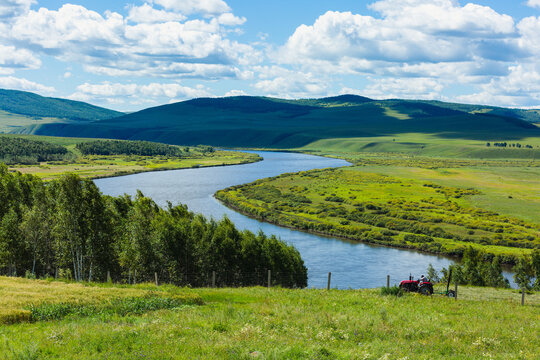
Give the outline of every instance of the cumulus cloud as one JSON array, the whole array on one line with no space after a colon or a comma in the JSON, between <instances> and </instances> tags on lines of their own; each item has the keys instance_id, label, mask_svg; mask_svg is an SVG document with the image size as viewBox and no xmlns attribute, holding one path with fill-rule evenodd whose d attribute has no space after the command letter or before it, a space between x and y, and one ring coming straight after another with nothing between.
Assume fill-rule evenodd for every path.
<instances>
[{"instance_id":1,"label":"cumulus cloud","mask_svg":"<svg viewBox=\"0 0 540 360\"><path fill-rule=\"evenodd\" d=\"M468 103L477 103L500 106L502 103L506 106L523 107L540 107L540 64L532 64L520 65L522 64L510 67L510 72L508 76L491 79L488 83L481 85L481 91L470 95L463 95L456 97L457 100Z\"/></svg>"},{"instance_id":2,"label":"cumulus cloud","mask_svg":"<svg viewBox=\"0 0 540 360\"><path fill-rule=\"evenodd\" d=\"M164 10L159 10L154 8L147 3L142 4L144 5L138 6L133 6L129 7L129 13L126 19L133 22L138 23L154 23L174 21L182 21L186 19L185 15L173 12L168 12Z\"/></svg>"},{"instance_id":3,"label":"cumulus cloud","mask_svg":"<svg viewBox=\"0 0 540 360\"><path fill-rule=\"evenodd\" d=\"M528 0L527 5L531 7L536 7L540 8L540 0Z\"/></svg>"},{"instance_id":4,"label":"cumulus cloud","mask_svg":"<svg viewBox=\"0 0 540 360\"><path fill-rule=\"evenodd\" d=\"M186 14L198 13L209 14L219 14L229 12L230 8L224 1L220 0L153 0L153 3L160 5L166 9L170 9L176 11Z\"/></svg>"},{"instance_id":5,"label":"cumulus cloud","mask_svg":"<svg viewBox=\"0 0 540 360\"><path fill-rule=\"evenodd\" d=\"M258 60L261 54L249 45L239 43L226 38L222 26L238 26L246 20L227 12L204 19L186 20L185 16L178 13L156 9L146 3L141 6L129 8L129 15L125 18L116 12L105 12L103 15L79 5L66 4L56 11L42 8L36 11L31 10L16 18L10 27L7 38L11 41L39 52L56 57L61 60L81 63L86 70L113 76L132 76L187 77L234 78L243 71L239 68ZM178 12L182 6L191 6L189 1L169 2L162 1L161 5ZM196 2L210 13L222 2ZM230 9L223 7L223 11Z\"/></svg>"},{"instance_id":6,"label":"cumulus cloud","mask_svg":"<svg viewBox=\"0 0 540 360\"><path fill-rule=\"evenodd\" d=\"M38 69L41 65L41 61L32 54L29 50L23 49L18 49L13 46L5 46L0 44L0 74L13 74L15 70L26 69Z\"/></svg>"},{"instance_id":7,"label":"cumulus cloud","mask_svg":"<svg viewBox=\"0 0 540 360\"><path fill-rule=\"evenodd\" d=\"M156 101L160 98L177 99L184 99L208 96L210 95L206 89L201 85L194 87L190 87L184 86L178 83L152 83L140 85L141 84L129 84L104 82L99 84L84 83L78 86L76 92L70 95L69 98L74 100L99 102L106 101L112 104L120 104L128 100L133 104L151 101Z\"/></svg>"},{"instance_id":8,"label":"cumulus cloud","mask_svg":"<svg viewBox=\"0 0 540 360\"><path fill-rule=\"evenodd\" d=\"M0 20L8 20L26 12L30 9L31 5L38 2L35 0L2 0L0 3Z\"/></svg>"},{"instance_id":9,"label":"cumulus cloud","mask_svg":"<svg viewBox=\"0 0 540 360\"><path fill-rule=\"evenodd\" d=\"M0 77L0 88L3 88L19 90L35 92L45 95L49 95L54 93L55 91L54 87L46 86L23 78L19 78L11 76L5 77Z\"/></svg>"},{"instance_id":10,"label":"cumulus cloud","mask_svg":"<svg viewBox=\"0 0 540 360\"><path fill-rule=\"evenodd\" d=\"M225 97L238 96L245 96L249 94L242 90L230 90L224 95Z\"/></svg>"},{"instance_id":11,"label":"cumulus cloud","mask_svg":"<svg viewBox=\"0 0 540 360\"><path fill-rule=\"evenodd\" d=\"M327 94L327 83L318 78L311 73L307 73L294 71L281 67L275 66L269 67L259 67L255 69L259 74L259 80L252 86L256 89L269 96L288 98L297 98L304 97L321 96Z\"/></svg>"},{"instance_id":12,"label":"cumulus cloud","mask_svg":"<svg viewBox=\"0 0 540 360\"><path fill-rule=\"evenodd\" d=\"M369 85L362 92L364 96L380 99L387 98L397 98L416 99L420 98L425 99L440 99L440 93L444 88L441 82L435 79L429 78L385 78L383 79L373 79Z\"/></svg>"},{"instance_id":13,"label":"cumulus cloud","mask_svg":"<svg viewBox=\"0 0 540 360\"><path fill-rule=\"evenodd\" d=\"M490 48L497 47L498 51L491 54L485 51L484 58L498 58L501 52L508 55L504 50L515 45L511 38L516 32L513 19L508 16L499 14L489 8L471 4L461 7L448 0L439 0L429 3L418 0L387 0L374 3L371 7L384 15L382 19L345 12L336 12L330 11L320 16L312 26L303 25L298 27L282 49L280 54L285 62L322 60L328 62L338 63L351 58L372 61L401 62L413 63L418 62L439 62L470 61L486 46Z\"/></svg>"},{"instance_id":14,"label":"cumulus cloud","mask_svg":"<svg viewBox=\"0 0 540 360\"><path fill-rule=\"evenodd\" d=\"M470 96L491 103L502 101L515 105L535 103L534 81L529 88L530 95L514 86L519 78L529 84L523 77L536 78L531 66L537 64L540 53L540 18L528 17L516 23L512 17L497 12L489 7L471 3L464 5L456 0L382 0L370 3L369 8L380 16L370 16L348 12L329 11L319 17L312 25L300 25L288 39L285 44L271 55L275 61L285 66L290 66L304 73L315 73L319 76L359 76L370 81L364 89L353 89L342 87L342 91L351 90L371 97L392 97L440 99L446 91L456 85L476 88L481 91ZM515 98L503 90L506 85L515 91ZM530 0L528 4L534 6L540 0ZM467 100L466 96L449 100Z\"/></svg>"}]
</instances>

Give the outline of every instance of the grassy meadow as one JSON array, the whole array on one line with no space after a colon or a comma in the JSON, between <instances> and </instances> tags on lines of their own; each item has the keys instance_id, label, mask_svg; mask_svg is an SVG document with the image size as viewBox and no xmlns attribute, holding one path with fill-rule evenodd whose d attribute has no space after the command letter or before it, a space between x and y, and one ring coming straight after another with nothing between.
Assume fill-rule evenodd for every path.
<instances>
[{"instance_id":1,"label":"grassy meadow","mask_svg":"<svg viewBox=\"0 0 540 360\"><path fill-rule=\"evenodd\" d=\"M540 245L540 137L531 137L507 142L508 147L487 146L487 141L459 139L443 139L439 136L413 133L387 137L374 137L318 140L298 150L309 153L342 158L351 162L353 166L340 169L325 169L280 176L226 189L217 193L216 197L229 206L259 219L298 229L361 241L459 256L467 246L480 248L511 263Z\"/></svg>"},{"instance_id":2,"label":"grassy meadow","mask_svg":"<svg viewBox=\"0 0 540 360\"><path fill-rule=\"evenodd\" d=\"M149 296L180 299L181 305L143 312L90 312L48 321L36 320L0 325L0 351L4 359L249 359L440 359L446 358L536 359L540 349L540 296L536 294L526 296L526 306L520 306L521 295L511 290L462 287L457 301L438 295L428 297L412 294L382 296L380 289L358 290L298 290L255 288L192 289L144 284L134 286L94 285L20 279L0 278L0 288L5 295L0 300L3 308L23 309L58 302L106 308L123 299Z\"/></svg>"},{"instance_id":3,"label":"grassy meadow","mask_svg":"<svg viewBox=\"0 0 540 360\"><path fill-rule=\"evenodd\" d=\"M27 135L0 135L5 136L20 137L26 139L43 141L65 147L69 151L71 158L64 161L53 161L41 162L35 165L28 165L16 164L9 166L10 170L35 175L45 180L50 180L58 177L66 173L74 173L82 177L96 178L117 176L150 171L179 169L188 168L242 164L262 160L258 155L249 153L224 151L219 150L209 153L200 152L193 148L189 156L178 157L162 156L116 155L83 155L76 147L77 143L94 141L96 139L52 137Z\"/></svg>"}]
</instances>

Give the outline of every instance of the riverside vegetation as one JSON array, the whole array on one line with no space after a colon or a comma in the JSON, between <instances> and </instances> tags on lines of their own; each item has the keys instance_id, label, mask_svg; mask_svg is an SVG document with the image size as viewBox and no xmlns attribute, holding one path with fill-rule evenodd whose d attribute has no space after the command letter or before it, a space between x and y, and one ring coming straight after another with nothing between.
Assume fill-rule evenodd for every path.
<instances>
[{"instance_id":1,"label":"riverside vegetation","mask_svg":"<svg viewBox=\"0 0 540 360\"><path fill-rule=\"evenodd\" d=\"M67 172L75 173L83 177L97 178L130 174L140 172L198 167L240 164L259 161L260 157L256 154L216 150L212 147L203 145L193 146L176 146L144 141L132 141L100 140L73 138L57 138L51 137L0 135L0 161L9 165L11 170L34 174L46 180L56 178Z\"/></svg>"},{"instance_id":2,"label":"riverside vegetation","mask_svg":"<svg viewBox=\"0 0 540 360\"><path fill-rule=\"evenodd\" d=\"M222 276L233 274L217 280L223 285L253 285L262 283L261 278L268 270L272 270L274 283L288 287L305 287L307 283L307 270L297 250L274 237L238 230L227 218L217 221L189 212L184 205L173 206L170 202L164 210L140 192L133 198L127 195L117 197L103 196L93 181L69 174L46 184L35 176L8 172L6 165L0 164L0 271L8 275L47 276L61 276L80 281L106 281L108 272L116 280L150 279L156 272L162 281L195 286L207 285L209 275L215 270Z\"/></svg>"},{"instance_id":3,"label":"riverside vegetation","mask_svg":"<svg viewBox=\"0 0 540 360\"><path fill-rule=\"evenodd\" d=\"M0 277L1 296L0 308L24 314L10 324L0 325L0 353L3 359L171 359L386 359L462 359L481 358L504 359L536 359L540 351L539 336L540 298L538 293L526 295L526 306L520 306L521 294L511 290L460 286L458 301L437 295L428 297L408 293L400 297L382 295L380 289L348 290L293 290L280 288L194 289L146 284L133 285L85 284L45 280L34 280Z\"/></svg>"}]
</instances>

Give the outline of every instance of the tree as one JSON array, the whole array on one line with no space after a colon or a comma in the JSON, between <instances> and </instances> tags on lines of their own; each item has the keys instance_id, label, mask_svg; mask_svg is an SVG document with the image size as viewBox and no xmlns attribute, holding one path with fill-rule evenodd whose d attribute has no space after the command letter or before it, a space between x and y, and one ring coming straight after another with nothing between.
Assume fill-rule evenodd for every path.
<instances>
[{"instance_id":1,"label":"tree","mask_svg":"<svg viewBox=\"0 0 540 360\"><path fill-rule=\"evenodd\" d=\"M531 263L526 257L522 257L514 267L514 280L520 288L524 288L530 290L531 288L531 281L534 275L533 268Z\"/></svg>"},{"instance_id":2,"label":"tree","mask_svg":"<svg viewBox=\"0 0 540 360\"><path fill-rule=\"evenodd\" d=\"M540 251L539 249L535 249L532 253L531 258L531 262L534 273L535 279L534 287L536 290L540 290Z\"/></svg>"},{"instance_id":3,"label":"tree","mask_svg":"<svg viewBox=\"0 0 540 360\"><path fill-rule=\"evenodd\" d=\"M434 283L438 283L440 280L439 275L437 271L432 265L431 262L428 266L427 272L427 276L430 281Z\"/></svg>"}]
</instances>

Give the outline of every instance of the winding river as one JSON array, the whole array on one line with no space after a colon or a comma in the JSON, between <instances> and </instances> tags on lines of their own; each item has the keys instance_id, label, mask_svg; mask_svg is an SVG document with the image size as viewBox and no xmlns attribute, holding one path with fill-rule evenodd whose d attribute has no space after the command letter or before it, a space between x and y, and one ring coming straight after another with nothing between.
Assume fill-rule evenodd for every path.
<instances>
[{"instance_id":1,"label":"winding river","mask_svg":"<svg viewBox=\"0 0 540 360\"><path fill-rule=\"evenodd\" d=\"M298 249L308 268L308 287L322 288L327 286L328 272L332 272L332 288L366 288L379 287L386 284L386 276L390 274L391 284L395 284L412 274L417 277L425 273L429 263L439 270L453 262L446 258L412 251L378 246L374 246L306 233L277 226L252 219L227 208L212 196L216 191L234 185L242 184L288 172L296 172L319 168L340 167L348 165L347 161L303 154L276 152L256 152L265 159L260 162L243 165L150 172L112 178L94 180L104 194L116 196L126 193L134 196L138 188L146 195L151 197L160 205L165 205L167 201L186 204L190 210L218 219L225 215L231 219L239 229L246 229L256 232L261 230L268 234L274 234Z\"/></svg>"}]
</instances>

